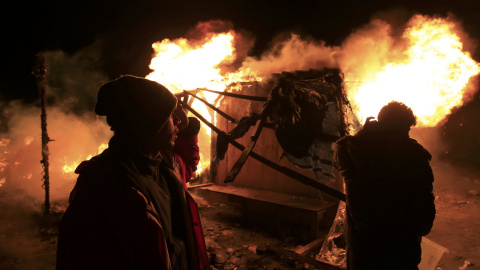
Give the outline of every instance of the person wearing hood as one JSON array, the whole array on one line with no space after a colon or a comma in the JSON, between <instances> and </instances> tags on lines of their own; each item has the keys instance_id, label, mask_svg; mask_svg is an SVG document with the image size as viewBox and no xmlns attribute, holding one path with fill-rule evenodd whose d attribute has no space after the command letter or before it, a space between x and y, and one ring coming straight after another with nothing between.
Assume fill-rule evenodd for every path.
<instances>
[{"instance_id":1,"label":"person wearing hood","mask_svg":"<svg viewBox=\"0 0 480 270\"><path fill-rule=\"evenodd\" d=\"M417 270L421 259L421 239L431 231L436 212L433 191L434 176L429 163L433 156L416 141L409 137L410 127L416 125L416 117L407 105L393 100L381 109L375 122L370 116L361 129L354 136L346 135L335 143L334 165L344 178L346 194L346 226L344 234L347 245L347 270Z\"/></svg>"},{"instance_id":2,"label":"person wearing hood","mask_svg":"<svg viewBox=\"0 0 480 270\"><path fill-rule=\"evenodd\" d=\"M195 117L188 117L184 110L179 108L177 111L177 115L179 115L182 122L180 126L177 139L175 141L173 152L174 162L185 190L186 190L186 198L193 223L193 229L197 253L200 261L201 269L209 269L204 266L209 266L209 260L206 251L205 237L204 236L198 206L192 195L188 191L188 184L197 170L200 159L200 155L198 143L198 136L200 129L200 121Z\"/></svg>"},{"instance_id":3,"label":"person wearing hood","mask_svg":"<svg viewBox=\"0 0 480 270\"><path fill-rule=\"evenodd\" d=\"M98 155L87 161L82 162L75 171L79 175L76 184L70 194L69 205L60 223L58 240L56 269L183 269L209 269L204 243L195 238L195 225L187 198L189 192L185 189L175 164L175 158L173 152L179 128L186 125L181 123L185 113L172 93L161 84L147 79L129 75L124 75L101 86L98 92L94 112L100 116L106 116L106 120L114 134L110 140L108 148Z\"/></svg>"}]
</instances>

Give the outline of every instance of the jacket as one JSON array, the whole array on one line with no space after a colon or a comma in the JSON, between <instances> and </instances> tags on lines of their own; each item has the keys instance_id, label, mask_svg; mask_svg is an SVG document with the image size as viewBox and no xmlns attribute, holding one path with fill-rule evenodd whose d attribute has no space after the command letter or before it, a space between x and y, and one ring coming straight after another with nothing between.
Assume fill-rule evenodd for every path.
<instances>
[{"instance_id":1,"label":"jacket","mask_svg":"<svg viewBox=\"0 0 480 270\"><path fill-rule=\"evenodd\" d=\"M171 159L164 157L157 159L151 159L119 143L113 136L109 144L109 148L99 155L80 164L76 170L79 175L77 182L70 195L70 203L60 223L57 250L57 270L66 269L199 269L199 261L195 247L195 241L193 231L193 222L190 214L184 187Z\"/></svg>"},{"instance_id":2,"label":"jacket","mask_svg":"<svg viewBox=\"0 0 480 270\"><path fill-rule=\"evenodd\" d=\"M210 266L207 253L204 235L197 203L188 191L187 183L191 180L193 173L197 171L197 167L200 160L200 156L198 144L198 133L190 136L182 136L182 134L176 139L173 153L178 172L182 181L185 191L190 214L193 222L193 228L195 240L195 248L199 261L199 269L209 270Z\"/></svg>"},{"instance_id":3,"label":"jacket","mask_svg":"<svg viewBox=\"0 0 480 270\"><path fill-rule=\"evenodd\" d=\"M376 122L367 122L360 132L353 136L346 136L337 141L334 158L334 165L341 173L344 178L346 194L346 223L345 237L347 244L347 261L348 269L397 269L392 267L398 265L399 269L415 269L421 259L421 237L429 233L432 227L436 212L434 203L433 186L434 177L429 162L432 156L419 143L407 136L402 136L385 129Z\"/></svg>"}]
</instances>

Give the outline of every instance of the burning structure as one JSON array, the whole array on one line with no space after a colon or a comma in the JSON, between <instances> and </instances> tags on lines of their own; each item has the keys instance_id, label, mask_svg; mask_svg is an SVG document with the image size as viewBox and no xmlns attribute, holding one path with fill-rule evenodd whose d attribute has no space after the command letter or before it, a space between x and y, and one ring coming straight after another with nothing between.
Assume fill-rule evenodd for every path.
<instances>
[{"instance_id":1,"label":"burning structure","mask_svg":"<svg viewBox=\"0 0 480 270\"><path fill-rule=\"evenodd\" d=\"M259 59L246 56L245 39L233 30L214 31L210 23L200 23L196 29L198 35L191 39L163 40L152 45L155 51L150 67L153 71L145 77L163 84L176 93L196 95L231 118L225 118L216 110L207 106L199 99L190 96L190 107L213 126L203 125L200 136L201 162L198 178L206 177L215 185L202 187L203 191L213 192L235 199L246 187L251 195L257 190L261 190L254 207L245 204L249 211L260 210L259 197L283 198L283 205L303 200L303 205L320 203L323 209L335 209L339 198L324 190L342 192L341 181L336 181L328 162L332 142L341 135L352 132L369 116L375 115L380 107L391 100L398 100L410 106L419 118L419 125L423 127L435 127L447 117L453 109L468 101L476 90L475 78L480 71L479 66L464 49L461 40L465 38L458 24L448 18L438 18L416 15L409 20L401 37L393 36L391 24L378 20L352 34L340 47L329 47L324 44L305 40L294 34L276 45ZM95 127L87 127L79 123L76 130L66 133L62 123L53 117L49 118L50 136L57 141L50 146L52 177L61 181L52 180L52 193L58 185L72 187L74 180L72 170L83 159L87 159L105 147L104 123L97 119ZM0 177L0 186L36 186L21 181L39 178L38 158L33 162L15 160L16 156L26 157L22 152L34 146L39 149L37 140L27 139L40 137L37 131L30 134L23 128L13 128L20 139L11 142L8 137L1 141L0 147L12 149L1 158L0 166L5 177ZM75 134L79 134L83 132L82 139L89 142L79 156ZM317 236L319 218L304 218L312 223L311 234ZM225 93L259 97L260 100L234 99ZM67 138L66 147L59 147L59 138ZM55 107L48 115L63 114ZM11 171L19 167L26 168L12 175ZM218 136L212 127L225 132ZM333 204L324 203L331 197L335 198ZM243 193L243 204L249 200L248 196ZM313 187L326 187L322 192ZM273 169L265 163L282 168ZM56 193L53 198L67 195ZM332 221L333 215L326 220Z\"/></svg>"},{"instance_id":2,"label":"burning structure","mask_svg":"<svg viewBox=\"0 0 480 270\"><path fill-rule=\"evenodd\" d=\"M320 71L314 71L278 74L265 84L252 83L241 84L240 91L229 92L229 99L227 95L217 111L226 118L218 121L217 127L211 126L219 134L213 137L215 154L210 169L213 186L199 188L203 194L207 191L225 195L227 200L236 201L245 206L247 213L258 212L260 205L264 204L264 214L270 212L280 221L281 212L286 217L296 212L298 218L303 215L303 221L310 225L311 236L318 237L319 224L323 215L334 204L325 202L315 188L325 192L333 198L343 200L342 186L335 178L331 164L333 142L347 133L344 109L348 108L343 91L341 75L337 69L327 69ZM230 98L239 98L244 100L229 103ZM239 150L230 150L229 143ZM289 214L285 214L285 208L290 208ZM266 102L261 104L262 96ZM246 116L244 108L248 108ZM327 186L333 184L336 188Z\"/></svg>"}]
</instances>

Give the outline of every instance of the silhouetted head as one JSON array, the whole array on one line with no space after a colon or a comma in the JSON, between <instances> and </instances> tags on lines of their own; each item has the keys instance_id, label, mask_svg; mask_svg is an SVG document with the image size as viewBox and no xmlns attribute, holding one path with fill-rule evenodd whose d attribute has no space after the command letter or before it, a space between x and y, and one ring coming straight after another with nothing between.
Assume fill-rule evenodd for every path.
<instances>
[{"instance_id":1,"label":"silhouetted head","mask_svg":"<svg viewBox=\"0 0 480 270\"><path fill-rule=\"evenodd\" d=\"M108 82L101 86L98 92L96 105L94 110L97 115L106 116L107 123L111 126L111 130L118 136L131 139L133 144L139 144L150 139L161 130L165 126L177 105L177 99L166 87L154 81L130 75L124 75L116 79Z\"/></svg>"},{"instance_id":2,"label":"silhouetted head","mask_svg":"<svg viewBox=\"0 0 480 270\"><path fill-rule=\"evenodd\" d=\"M408 133L411 127L417 125L417 120L411 108L405 105L404 103L396 101L391 101L381 109L377 116L377 120L379 124L387 129L394 131L405 131Z\"/></svg>"}]
</instances>

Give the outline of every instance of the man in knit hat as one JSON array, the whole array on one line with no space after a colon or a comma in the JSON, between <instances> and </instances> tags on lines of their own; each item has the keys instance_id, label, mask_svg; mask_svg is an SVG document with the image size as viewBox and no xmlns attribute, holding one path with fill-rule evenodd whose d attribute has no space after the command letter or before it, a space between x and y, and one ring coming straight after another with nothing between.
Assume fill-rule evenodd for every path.
<instances>
[{"instance_id":1,"label":"man in knit hat","mask_svg":"<svg viewBox=\"0 0 480 270\"><path fill-rule=\"evenodd\" d=\"M198 241L194 232L195 226L187 198L188 192L184 187L174 163L173 151L179 128L188 125L185 112L177 103L176 97L166 88L159 83L135 76L126 75L100 86L94 113L105 117L114 134L109 143L109 147L101 154L80 164L76 170L79 175L77 182L70 195L69 205L60 223L57 252L57 270L72 269L209 269L204 245L198 252Z\"/></svg>"}]
</instances>

